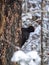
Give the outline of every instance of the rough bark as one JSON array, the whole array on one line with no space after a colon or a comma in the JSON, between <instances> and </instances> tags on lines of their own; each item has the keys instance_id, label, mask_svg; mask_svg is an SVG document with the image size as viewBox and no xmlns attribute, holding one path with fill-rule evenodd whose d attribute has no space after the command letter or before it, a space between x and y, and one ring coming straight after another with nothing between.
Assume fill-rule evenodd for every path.
<instances>
[{"instance_id":1,"label":"rough bark","mask_svg":"<svg viewBox=\"0 0 49 65\"><path fill-rule=\"evenodd\" d=\"M7 3L8 0L5 0L2 2L2 0L0 2L1 3L1 7L0 7L0 14L2 15L0 17L1 20L0 20L1 22L0 23L1 23L1 27L0 27L0 63L1 65L15 65L16 63L13 64L10 59L11 59L11 57L13 54L15 50L15 48L14 48L15 46L19 46L20 47L21 46L21 13L22 13L21 4L23 2L21 0L15 0L12 2L12 4L9 3ZM8 43L6 41L8 41ZM10 2L10 0L9 1ZM11 1L13 1L11 0ZM4 5L2 6L2 5ZM7 40L5 41L5 40ZM9 44L9 43L11 43ZM13 45L15 45L13 46ZM17 50L17 49L16 50Z\"/></svg>"}]
</instances>

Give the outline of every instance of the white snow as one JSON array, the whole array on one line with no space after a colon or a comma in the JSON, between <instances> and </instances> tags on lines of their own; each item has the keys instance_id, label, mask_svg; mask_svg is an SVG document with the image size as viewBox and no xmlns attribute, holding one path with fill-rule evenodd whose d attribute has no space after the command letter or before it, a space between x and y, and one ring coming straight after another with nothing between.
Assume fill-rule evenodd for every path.
<instances>
[{"instance_id":1,"label":"white snow","mask_svg":"<svg viewBox=\"0 0 49 65\"><path fill-rule=\"evenodd\" d=\"M20 51L17 51L14 53L12 58L11 59L12 62L17 62L21 64L19 65L40 65L41 58L40 57L37 52L38 51L34 51L36 50L26 53L22 52L24 51L18 50ZM37 61L37 59L38 59L38 60Z\"/></svg>"},{"instance_id":2,"label":"white snow","mask_svg":"<svg viewBox=\"0 0 49 65\"><path fill-rule=\"evenodd\" d=\"M37 64L35 65L40 65L41 58L40 57L38 54L39 53L35 50L31 51L26 54L30 57L31 57L31 59Z\"/></svg>"},{"instance_id":3,"label":"white snow","mask_svg":"<svg viewBox=\"0 0 49 65\"><path fill-rule=\"evenodd\" d=\"M14 51L13 57L11 59L12 62L17 62L23 60L27 61L28 60L28 56L22 51L20 50L15 52Z\"/></svg>"}]
</instances>

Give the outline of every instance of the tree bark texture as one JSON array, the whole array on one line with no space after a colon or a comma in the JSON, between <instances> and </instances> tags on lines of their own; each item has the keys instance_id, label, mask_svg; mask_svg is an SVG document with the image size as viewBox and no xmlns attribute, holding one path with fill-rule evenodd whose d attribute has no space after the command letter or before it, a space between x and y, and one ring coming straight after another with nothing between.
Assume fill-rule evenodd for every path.
<instances>
[{"instance_id":1,"label":"tree bark texture","mask_svg":"<svg viewBox=\"0 0 49 65\"><path fill-rule=\"evenodd\" d=\"M15 46L19 46L19 47L21 46L21 26L23 25L21 24L22 21L21 21L21 13L22 13L21 4L22 4L22 1L21 0L0 0L0 63L1 65L15 65L16 63L13 64L11 61L11 58L15 50L17 50L17 49L15 49ZM6 41L8 41L8 43ZM5 41L5 40L7 40ZM9 44L10 43L10 44ZM14 45L14 46L13 45Z\"/></svg>"}]
</instances>

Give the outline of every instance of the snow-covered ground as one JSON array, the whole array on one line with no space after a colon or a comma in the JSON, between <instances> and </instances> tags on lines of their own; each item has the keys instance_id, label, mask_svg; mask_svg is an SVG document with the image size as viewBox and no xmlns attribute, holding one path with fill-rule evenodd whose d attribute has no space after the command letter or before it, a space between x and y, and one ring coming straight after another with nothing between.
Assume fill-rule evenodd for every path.
<instances>
[{"instance_id":1,"label":"snow-covered ground","mask_svg":"<svg viewBox=\"0 0 49 65\"><path fill-rule=\"evenodd\" d=\"M40 65L41 59L36 50L31 51L27 53L22 52L24 51L18 50L20 51L17 51L14 53L12 58L11 59L12 62L18 62L18 64L23 65ZM38 59L38 60L37 61L37 59Z\"/></svg>"}]
</instances>

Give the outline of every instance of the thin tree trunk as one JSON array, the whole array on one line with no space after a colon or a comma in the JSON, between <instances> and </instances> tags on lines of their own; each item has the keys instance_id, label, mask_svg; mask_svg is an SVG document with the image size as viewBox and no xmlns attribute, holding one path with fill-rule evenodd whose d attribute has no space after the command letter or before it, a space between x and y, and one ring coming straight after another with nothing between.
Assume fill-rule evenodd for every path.
<instances>
[{"instance_id":1,"label":"thin tree trunk","mask_svg":"<svg viewBox=\"0 0 49 65\"><path fill-rule=\"evenodd\" d=\"M43 35L42 31L43 23L43 13L42 11L41 13L41 65L43 65ZM42 0L41 5L41 10L43 11L43 0Z\"/></svg>"}]
</instances>

